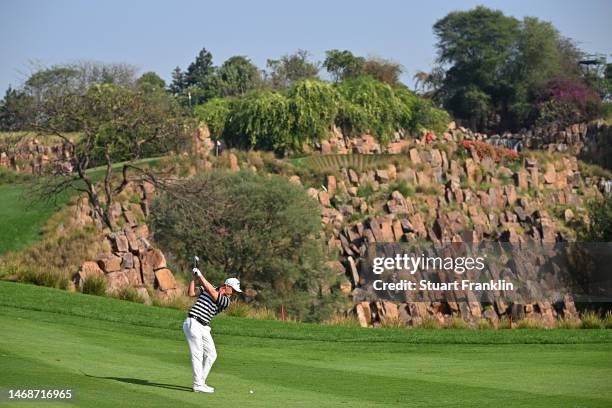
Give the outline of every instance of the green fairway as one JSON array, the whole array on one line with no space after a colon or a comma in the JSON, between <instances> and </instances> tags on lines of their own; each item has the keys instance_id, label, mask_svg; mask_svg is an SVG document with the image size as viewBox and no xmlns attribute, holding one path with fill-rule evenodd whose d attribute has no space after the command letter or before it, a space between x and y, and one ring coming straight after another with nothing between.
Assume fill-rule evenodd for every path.
<instances>
[{"instance_id":1,"label":"green fairway","mask_svg":"<svg viewBox=\"0 0 612 408\"><path fill-rule=\"evenodd\" d=\"M214 394L195 394L190 391L191 375L188 352L181 328L183 312L21 284L0 282L0 322L3 328L0 338L0 386L6 388L71 388L76 396L71 404L82 407L254 406L269 407L302 406L415 406L598 407L612 406L612 335L610 330L516 330L510 331L371 329L352 329L218 316L212 325L219 356L208 382L218 389ZM28 407L41 404L19 402L2 406ZM46 407L70 405L66 403L44 403Z\"/></svg>"}]
</instances>

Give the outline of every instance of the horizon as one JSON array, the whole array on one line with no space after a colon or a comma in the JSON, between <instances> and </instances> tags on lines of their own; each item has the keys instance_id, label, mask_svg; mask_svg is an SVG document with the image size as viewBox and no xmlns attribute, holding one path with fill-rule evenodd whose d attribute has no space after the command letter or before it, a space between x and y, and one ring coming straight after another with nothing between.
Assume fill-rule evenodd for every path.
<instances>
[{"instance_id":1,"label":"horizon","mask_svg":"<svg viewBox=\"0 0 612 408\"><path fill-rule=\"evenodd\" d=\"M575 41L582 50L589 54L612 55L612 46L605 41L612 36L612 27L607 22L612 6L601 0L589 2L586 8L583 3L546 1L538 2L519 1L508 3L497 1L438 1L425 4L406 4L393 0L368 8L365 2L351 2L350 10L345 8L348 2L340 1L329 4L318 0L307 5L287 5L273 1L257 4L237 1L221 4L205 4L193 1L186 2L179 8L168 8L169 3L161 1L150 2L136 1L127 6L115 0L84 3L72 0L64 0L52 3L28 0L2 2L0 9L5 20L0 29L1 36L14 41L3 41L0 47L4 63L0 65L0 88L19 87L34 69L81 61L94 61L106 63L126 63L137 67L139 74L150 71L157 72L169 85L172 71L177 65L184 71L203 47L212 52L215 66L234 55L245 55L260 69L265 69L266 59L275 59L300 49L308 51L314 61L323 61L326 49L347 49L357 55L380 57L400 63L404 70L400 80L412 88L414 74L419 70L430 71L436 58L435 41L431 26L451 11L471 9L480 4L520 19L529 15L551 22L563 35ZM237 8L243 12L235 16ZM328 76L321 70L322 78Z\"/></svg>"}]
</instances>

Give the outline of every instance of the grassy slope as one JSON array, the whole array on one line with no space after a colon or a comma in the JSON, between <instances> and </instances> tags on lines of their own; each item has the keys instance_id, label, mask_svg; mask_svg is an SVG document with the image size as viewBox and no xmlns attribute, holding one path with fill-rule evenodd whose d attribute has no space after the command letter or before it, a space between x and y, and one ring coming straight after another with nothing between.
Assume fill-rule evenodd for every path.
<instances>
[{"instance_id":1,"label":"grassy slope","mask_svg":"<svg viewBox=\"0 0 612 408\"><path fill-rule=\"evenodd\" d=\"M570 406L597 407L612 406L612 396L608 381L612 376L612 330L580 331L503 330L497 331L449 330L355 329L222 317L217 317L212 326L219 356L209 380L218 391L211 395L190 393L191 377L187 348L180 328L184 316L182 312L20 284L0 282L0 368L0 384L4 387L71 387L76 395L76 405L85 407L176 406L280 406L448 406L565 407ZM20 402L13 405L23 407L40 405ZM69 405L46 402L47 407Z\"/></svg>"},{"instance_id":2,"label":"grassy slope","mask_svg":"<svg viewBox=\"0 0 612 408\"><path fill-rule=\"evenodd\" d=\"M72 190L66 191L56 198L55 202L36 202L29 194L29 185L21 183L0 185L0 255L6 252L23 248L40 238L40 229L45 223L58 209L67 204L76 191ZM88 170L88 175L95 181L101 180L104 176L105 168L100 167ZM136 162L136 164L155 164L160 158L148 158ZM123 163L114 164L115 169L119 168Z\"/></svg>"}]
</instances>

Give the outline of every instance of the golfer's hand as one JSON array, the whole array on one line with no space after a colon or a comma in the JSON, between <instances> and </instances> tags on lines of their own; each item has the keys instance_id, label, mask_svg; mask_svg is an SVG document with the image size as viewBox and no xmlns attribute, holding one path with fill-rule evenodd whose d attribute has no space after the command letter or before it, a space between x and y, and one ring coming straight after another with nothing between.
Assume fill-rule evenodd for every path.
<instances>
[{"instance_id":1,"label":"golfer's hand","mask_svg":"<svg viewBox=\"0 0 612 408\"><path fill-rule=\"evenodd\" d=\"M192 269L194 276L195 277L203 277L202 273L201 272L198 268L193 268L193 271Z\"/></svg>"}]
</instances>

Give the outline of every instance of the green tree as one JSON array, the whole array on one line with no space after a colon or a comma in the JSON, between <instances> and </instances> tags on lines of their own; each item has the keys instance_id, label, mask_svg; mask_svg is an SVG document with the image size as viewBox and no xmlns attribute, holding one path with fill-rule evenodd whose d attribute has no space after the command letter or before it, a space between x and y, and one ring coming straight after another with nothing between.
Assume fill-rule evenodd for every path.
<instances>
[{"instance_id":1,"label":"green tree","mask_svg":"<svg viewBox=\"0 0 612 408\"><path fill-rule=\"evenodd\" d=\"M336 49L326 51L326 58L323 63L323 67L330 73L334 82L338 82L348 78L355 77L362 75L364 70L365 58L353 55L351 51L345 50L341 51Z\"/></svg>"},{"instance_id":2,"label":"green tree","mask_svg":"<svg viewBox=\"0 0 612 408\"><path fill-rule=\"evenodd\" d=\"M91 207L105 226L114 227L113 207L116 196L122 192L132 179L147 175L146 171L135 163L140 158L163 154L169 151L184 148L192 125L184 116L174 101L164 93L147 94L139 90L108 84L91 86L85 93L73 92L50 96L35 106L33 128L41 133L59 137L72 148L71 162L74 172L70 174L59 173L45 181L41 189L42 196L50 198L70 188L87 193ZM106 172L100 189L86 170L100 165L104 166ZM77 128L83 133L79 141L73 141L64 133L64 128ZM114 165L119 162L125 162L119 167L121 176L118 180L113 174L117 171Z\"/></svg>"},{"instance_id":3,"label":"green tree","mask_svg":"<svg viewBox=\"0 0 612 408\"><path fill-rule=\"evenodd\" d=\"M279 176L263 176L247 171L232 173L221 171L210 171L171 189L154 202L152 209L152 221L155 237L163 246L164 250L183 262L182 266L189 269L189 261L196 253L201 259L203 273L213 281L220 281L229 276L236 276L240 278L244 286L258 290L257 303L275 307L284 300L292 299L291 303L299 309L301 319L311 320L318 317L310 311L327 300L320 294L336 283L334 273L329 271L325 264L326 254L320 240L316 239L321 233L320 210L318 204L307 195L304 189Z\"/></svg>"},{"instance_id":4,"label":"green tree","mask_svg":"<svg viewBox=\"0 0 612 408\"><path fill-rule=\"evenodd\" d=\"M2 101L0 101L0 130L5 131L15 131L28 129L32 118L32 106L34 103L34 99L23 91L15 89L9 86Z\"/></svg>"},{"instance_id":5,"label":"green tree","mask_svg":"<svg viewBox=\"0 0 612 408\"><path fill-rule=\"evenodd\" d=\"M221 84L221 93L225 96L242 96L248 92L260 86L261 78L258 68L247 58L243 56L233 56L223 63L219 69L218 74Z\"/></svg>"},{"instance_id":6,"label":"green tree","mask_svg":"<svg viewBox=\"0 0 612 408\"><path fill-rule=\"evenodd\" d=\"M380 58L371 58L366 60L363 66L363 71L377 80L388 84L392 86L397 86L401 83L399 78L402 72L402 68L400 64L392 61Z\"/></svg>"},{"instance_id":7,"label":"green tree","mask_svg":"<svg viewBox=\"0 0 612 408\"><path fill-rule=\"evenodd\" d=\"M186 88L187 86L185 74L177 65L172 73L172 81L169 87L170 92L175 96L179 96Z\"/></svg>"},{"instance_id":8,"label":"green tree","mask_svg":"<svg viewBox=\"0 0 612 408\"><path fill-rule=\"evenodd\" d=\"M143 74L137 81L137 85L146 93L151 93L156 92L165 91L166 85L164 80L158 75L154 72L150 71Z\"/></svg>"},{"instance_id":9,"label":"green tree","mask_svg":"<svg viewBox=\"0 0 612 408\"><path fill-rule=\"evenodd\" d=\"M297 81L307 79L314 79L318 78L319 67L316 63L309 61L309 53L304 50L299 50L293 54L284 56L279 60L268 59L267 66L269 70L268 79L271 85L275 89L284 89L290 86Z\"/></svg>"},{"instance_id":10,"label":"green tree","mask_svg":"<svg viewBox=\"0 0 612 408\"><path fill-rule=\"evenodd\" d=\"M220 95L220 83L217 73L217 69L213 64L213 58L210 52L203 48L196 57L195 61L190 64L185 72L184 81L185 86L182 94L186 94L190 105L195 105L203 103L207 100Z\"/></svg>"}]
</instances>

